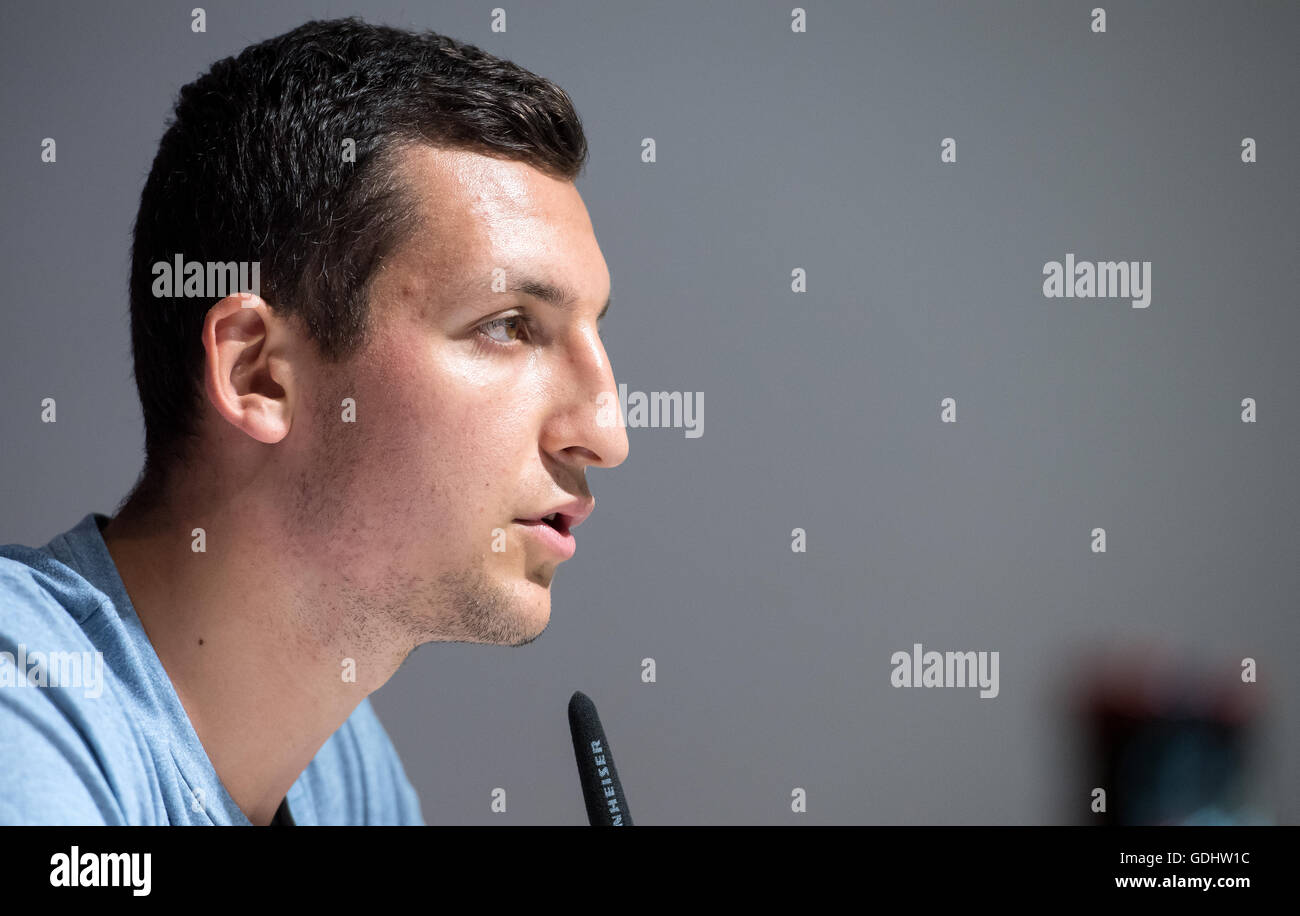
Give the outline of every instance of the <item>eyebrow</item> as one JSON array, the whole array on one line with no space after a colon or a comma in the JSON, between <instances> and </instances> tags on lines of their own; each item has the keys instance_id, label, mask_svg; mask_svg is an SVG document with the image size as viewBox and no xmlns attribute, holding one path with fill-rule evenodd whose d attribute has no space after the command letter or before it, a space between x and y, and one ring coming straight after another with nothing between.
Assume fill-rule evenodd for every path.
<instances>
[{"instance_id":1,"label":"eyebrow","mask_svg":"<svg viewBox=\"0 0 1300 916\"><path fill-rule=\"evenodd\" d=\"M530 296L562 310L571 310L579 297L571 289L536 278L526 278L511 285L510 290ZM597 321L603 319L609 310L612 299L612 292L597 317Z\"/></svg>"}]
</instances>

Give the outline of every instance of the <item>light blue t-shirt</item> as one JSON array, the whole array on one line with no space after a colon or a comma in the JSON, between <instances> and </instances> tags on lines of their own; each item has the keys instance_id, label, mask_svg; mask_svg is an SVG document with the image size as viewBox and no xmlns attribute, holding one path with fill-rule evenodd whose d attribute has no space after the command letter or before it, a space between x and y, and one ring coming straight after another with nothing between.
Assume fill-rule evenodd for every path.
<instances>
[{"instance_id":1,"label":"light blue t-shirt","mask_svg":"<svg viewBox=\"0 0 1300 916\"><path fill-rule=\"evenodd\" d=\"M224 788L134 610L99 529L108 518L93 513L40 549L16 545L0 546L0 824L251 825ZM424 824L419 802L390 740L366 698L322 747L285 796L290 814L297 825Z\"/></svg>"}]
</instances>

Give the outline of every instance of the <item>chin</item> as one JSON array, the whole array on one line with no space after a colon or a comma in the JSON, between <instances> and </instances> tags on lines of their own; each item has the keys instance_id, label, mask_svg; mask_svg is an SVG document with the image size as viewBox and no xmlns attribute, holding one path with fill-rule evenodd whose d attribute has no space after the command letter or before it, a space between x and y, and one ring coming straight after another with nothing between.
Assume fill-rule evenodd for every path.
<instances>
[{"instance_id":1,"label":"chin","mask_svg":"<svg viewBox=\"0 0 1300 916\"><path fill-rule=\"evenodd\" d=\"M550 620L551 604L549 587L538 585L530 579L515 590L507 606L499 608L501 615L492 629L495 639L489 640L502 645L518 646L527 644L538 638L546 629Z\"/></svg>"},{"instance_id":2,"label":"chin","mask_svg":"<svg viewBox=\"0 0 1300 916\"><path fill-rule=\"evenodd\" d=\"M526 644L538 638L545 630L549 624L551 611L549 589L541 600L527 609L526 616L521 620L524 639L516 645Z\"/></svg>"},{"instance_id":3,"label":"chin","mask_svg":"<svg viewBox=\"0 0 1300 916\"><path fill-rule=\"evenodd\" d=\"M440 578L441 594L438 603L444 610L446 624L438 627L443 640L508 646L528 644L539 636L549 624L551 605L549 572L491 576L472 568L469 572L446 572ZM539 583L539 574L546 580Z\"/></svg>"}]
</instances>

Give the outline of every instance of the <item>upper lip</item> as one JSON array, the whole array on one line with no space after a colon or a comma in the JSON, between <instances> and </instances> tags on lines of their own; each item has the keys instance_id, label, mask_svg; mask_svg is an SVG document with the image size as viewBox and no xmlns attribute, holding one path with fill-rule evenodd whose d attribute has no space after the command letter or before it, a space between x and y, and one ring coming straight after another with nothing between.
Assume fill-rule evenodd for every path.
<instances>
[{"instance_id":1,"label":"upper lip","mask_svg":"<svg viewBox=\"0 0 1300 916\"><path fill-rule=\"evenodd\" d=\"M569 502L554 506L535 515L520 517L520 521L539 521L552 514L558 514L558 521L566 532L580 525L593 512L595 503L594 498L588 497L575 499Z\"/></svg>"}]
</instances>

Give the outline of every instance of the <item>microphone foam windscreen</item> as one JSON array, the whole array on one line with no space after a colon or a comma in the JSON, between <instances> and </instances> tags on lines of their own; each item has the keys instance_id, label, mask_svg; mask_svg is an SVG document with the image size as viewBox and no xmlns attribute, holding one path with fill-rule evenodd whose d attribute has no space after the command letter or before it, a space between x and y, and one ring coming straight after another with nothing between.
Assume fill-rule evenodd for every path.
<instances>
[{"instance_id":1,"label":"microphone foam windscreen","mask_svg":"<svg viewBox=\"0 0 1300 916\"><path fill-rule=\"evenodd\" d=\"M623 790L615 767L613 758L596 709L589 697L579 691L575 691L568 706L568 716L577 765L589 822L593 826L631 826L632 822Z\"/></svg>"}]
</instances>

